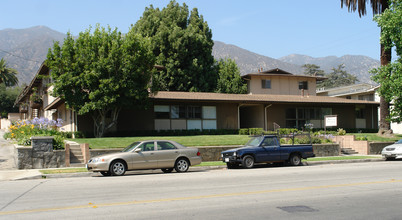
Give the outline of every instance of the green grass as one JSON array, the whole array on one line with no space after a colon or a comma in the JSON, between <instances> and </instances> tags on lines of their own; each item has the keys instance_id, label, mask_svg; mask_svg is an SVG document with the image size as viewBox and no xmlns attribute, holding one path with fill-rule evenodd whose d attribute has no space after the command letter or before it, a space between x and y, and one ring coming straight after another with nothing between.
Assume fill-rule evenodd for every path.
<instances>
[{"instance_id":1,"label":"green grass","mask_svg":"<svg viewBox=\"0 0 402 220\"><path fill-rule=\"evenodd\" d=\"M201 164L197 165L194 166L200 166L202 167L205 166L218 166L225 165L227 164L221 161L209 161L207 162L202 162Z\"/></svg>"},{"instance_id":2,"label":"green grass","mask_svg":"<svg viewBox=\"0 0 402 220\"><path fill-rule=\"evenodd\" d=\"M395 142L400 139L402 139L402 135L398 134L395 134L394 137L389 138L378 136L377 133L349 133L346 135L355 135L355 137L365 137L369 140L368 141L388 142Z\"/></svg>"},{"instance_id":3,"label":"green grass","mask_svg":"<svg viewBox=\"0 0 402 220\"><path fill-rule=\"evenodd\" d=\"M248 135L200 135L196 136L173 136L151 137L119 137L97 138L92 138L72 139L69 140L79 143L88 143L90 148L93 149L120 148L123 148L136 141L149 140L170 140L175 141L183 145L188 146L212 146L235 145L243 145L250 139Z\"/></svg>"},{"instance_id":4,"label":"green grass","mask_svg":"<svg viewBox=\"0 0 402 220\"><path fill-rule=\"evenodd\" d=\"M64 169L49 169L41 170L39 171L43 174L55 174L70 173L88 172L90 172L85 168L64 168L66 169L62 168Z\"/></svg>"},{"instance_id":5,"label":"green grass","mask_svg":"<svg viewBox=\"0 0 402 220\"><path fill-rule=\"evenodd\" d=\"M309 158L305 160L303 158L303 161L323 161L340 160L347 160L364 159L378 158L380 157L370 156L338 156L336 157L323 157Z\"/></svg>"}]
</instances>

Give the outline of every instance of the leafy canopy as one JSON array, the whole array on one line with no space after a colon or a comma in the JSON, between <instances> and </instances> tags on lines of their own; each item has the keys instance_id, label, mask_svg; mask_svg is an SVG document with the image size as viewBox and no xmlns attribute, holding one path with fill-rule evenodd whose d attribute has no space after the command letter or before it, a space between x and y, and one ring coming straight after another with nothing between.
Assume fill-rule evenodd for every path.
<instances>
[{"instance_id":1,"label":"leafy canopy","mask_svg":"<svg viewBox=\"0 0 402 220\"><path fill-rule=\"evenodd\" d=\"M381 84L381 85L378 91L382 97L384 97L387 102L391 102L393 106L390 110L390 115L387 120L395 122L402 122L402 46L402 0L392 0L390 3L390 7L384 11L381 15L377 15L374 19L382 29L381 34L381 42L386 49L395 49L398 58L393 62L385 66L380 67L371 71L373 74L372 79Z\"/></svg>"},{"instance_id":2,"label":"leafy canopy","mask_svg":"<svg viewBox=\"0 0 402 220\"><path fill-rule=\"evenodd\" d=\"M243 94L247 93L247 85L240 75L240 71L234 60L230 59L221 59L218 63L218 67L219 77L217 83L217 87L216 92L221 93Z\"/></svg>"},{"instance_id":3,"label":"leafy canopy","mask_svg":"<svg viewBox=\"0 0 402 220\"><path fill-rule=\"evenodd\" d=\"M168 91L215 91L218 75L214 68L214 59L212 55L212 51L213 43L211 30L208 25L195 7L190 13L187 4L180 5L172 0L167 6L161 10L152 6L146 8L142 16L134 26L135 31L146 37L151 37L152 41L152 50L156 58L156 64L164 66L166 68L155 75L154 79L160 83L160 89Z\"/></svg>"},{"instance_id":4,"label":"leafy canopy","mask_svg":"<svg viewBox=\"0 0 402 220\"><path fill-rule=\"evenodd\" d=\"M120 110L124 107L131 107L135 106L142 107L146 104L149 95L148 88L154 89L153 85L150 84L155 59L150 49L150 40L135 33L132 29L124 36L115 29L113 30L109 27L106 29L97 25L93 32L89 29L80 33L76 40L69 32L62 46L57 42L54 44L53 49L49 49L46 63L51 70L51 75L54 82L54 96L58 96L63 98L68 107L72 108L80 114L84 114L88 113L93 117L95 125L95 136L102 136L104 131L116 124ZM112 123L106 123L105 119L107 114L112 114Z\"/></svg>"}]
</instances>

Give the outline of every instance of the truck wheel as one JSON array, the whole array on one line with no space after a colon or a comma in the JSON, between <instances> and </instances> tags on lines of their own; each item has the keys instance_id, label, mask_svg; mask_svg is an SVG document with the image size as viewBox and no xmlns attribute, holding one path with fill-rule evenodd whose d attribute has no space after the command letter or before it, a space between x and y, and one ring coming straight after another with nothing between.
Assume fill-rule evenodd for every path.
<instances>
[{"instance_id":1,"label":"truck wheel","mask_svg":"<svg viewBox=\"0 0 402 220\"><path fill-rule=\"evenodd\" d=\"M242 165L245 168L253 168L254 164L254 158L252 156L248 155L247 154L244 158L243 156Z\"/></svg>"},{"instance_id":2,"label":"truck wheel","mask_svg":"<svg viewBox=\"0 0 402 220\"><path fill-rule=\"evenodd\" d=\"M301 157L297 154L293 154L291 155L289 160L291 165L295 166L299 166L301 163Z\"/></svg>"}]
</instances>

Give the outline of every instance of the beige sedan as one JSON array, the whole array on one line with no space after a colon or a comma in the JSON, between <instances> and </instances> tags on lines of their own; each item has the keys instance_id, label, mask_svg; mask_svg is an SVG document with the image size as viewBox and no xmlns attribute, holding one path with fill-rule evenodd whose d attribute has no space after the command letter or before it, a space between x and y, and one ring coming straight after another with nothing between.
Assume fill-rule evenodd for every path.
<instances>
[{"instance_id":1,"label":"beige sedan","mask_svg":"<svg viewBox=\"0 0 402 220\"><path fill-rule=\"evenodd\" d=\"M121 151L121 152L98 156L90 159L86 165L88 170L100 173L105 176L111 176L109 175L117 176L124 175L125 172L129 170L160 169L166 173L170 173L174 169L178 172L186 172L191 165L196 165L201 163L201 158L200 153L197 148L186 147L176 142L167 140L149 140L147 141L134 142Z\"/></svg>"}]
</instances>

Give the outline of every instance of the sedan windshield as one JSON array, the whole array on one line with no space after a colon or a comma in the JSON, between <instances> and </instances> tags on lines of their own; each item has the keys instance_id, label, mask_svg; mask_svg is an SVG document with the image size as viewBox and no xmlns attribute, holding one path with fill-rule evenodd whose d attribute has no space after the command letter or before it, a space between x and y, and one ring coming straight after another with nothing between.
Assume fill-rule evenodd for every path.
<instances>
[{"instance_id":1,"label":"sedan windshield","mask_svg":"<svg viewBox=\"0 0 402 220\"><path fill-rule=\"evenodd\" d=\"M129 145L124 149L123 148L122 152L129 152L133 150L139 143L140 145L140 142L135 142Z\"/></svg>"},{"instance_id":2,"label":"sedan windshield","mask_svg":"<svg viewBox=\"0 0 402 220\"><path fill-rule=\"evenodd\" d=\"M249 146L255 146L253 147L259 146L261 142L264 138L263 136L258 136L260 137L254 137L251 139L249 141L246 145Z\"/></svg>"},{"instance_id":3,"label":"sedan windshield","mask_svg":"<svg viewBox=\"0 0 402 220\"><path fill-rule=\"evenodd\" d=\"M397 141L396 144L402 144L402 139L401 139Z\"/></svg>"}]
</instances>

